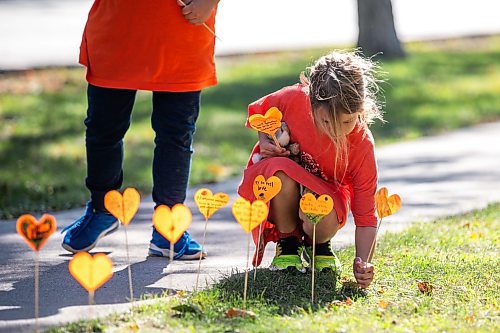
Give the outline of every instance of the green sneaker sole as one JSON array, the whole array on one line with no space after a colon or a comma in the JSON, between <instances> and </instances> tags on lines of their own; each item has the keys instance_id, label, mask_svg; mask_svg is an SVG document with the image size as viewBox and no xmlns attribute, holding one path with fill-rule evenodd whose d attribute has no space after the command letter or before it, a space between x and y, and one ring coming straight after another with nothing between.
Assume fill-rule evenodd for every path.
<instances>
[{"instance_id":1,"label":"green sneaker sole","mask_svg":"<svg viewBox=\"0 0 500 333\"><path fill-rule=\"evenodd\" d=\"M333 256L316 255L314 262L315 269L318 271L333 271L337 272L337 276L341 276L340 275L342 271L342 266L337 256L333 252ZM303 259L307 262L306 268L311 269L312 263L312 247L307 246L304 251L306 258Z\"/></svg>"},{"instance_id":2,"label":"green sneaker sole","mask_svg":"<svg viewBox=\"0 0 500 333\"><path fill-rule=\"evenodd\" d=\"M278 256L275 256L269 268L272 271L276 271L289 270L290 268L298 270L300 272L305 273L306 269L304 266L300 256L298 255L282 255Z\"/></svg>"}]
</instances>

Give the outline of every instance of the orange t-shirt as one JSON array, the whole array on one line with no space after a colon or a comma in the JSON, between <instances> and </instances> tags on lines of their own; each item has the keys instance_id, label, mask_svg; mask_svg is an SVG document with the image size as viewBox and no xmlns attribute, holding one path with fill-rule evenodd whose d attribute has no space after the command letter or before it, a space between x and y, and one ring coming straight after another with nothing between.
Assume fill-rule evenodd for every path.
<instances>
[{"instance_id":1,"label":"orange t-shirt","mask_svg":"<svg viewBox=\"0 0 500 333\"><path fill-rule=\"evenodd\" d=\"M197 91L217 83L215 69L214 49L215 37L202 25L193 25L185 19L176 0L95 0L90 12L81 43L79 62L87 67L87 81L93 85L111 88L178 92ZM216 8L205 23L214 31Z\"/></svg>"}]
</instances>

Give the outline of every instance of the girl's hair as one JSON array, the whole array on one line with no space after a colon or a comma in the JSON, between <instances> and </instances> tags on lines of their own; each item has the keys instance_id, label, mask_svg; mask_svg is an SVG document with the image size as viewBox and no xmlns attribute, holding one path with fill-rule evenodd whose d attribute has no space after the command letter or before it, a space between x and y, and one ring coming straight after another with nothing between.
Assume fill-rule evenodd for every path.
<instances>
[{"instance_id":1,"label":"girl's hair","mask_svg":"<svg viewBox=\"0 0 500 333\"><path fill-rule=\"evenodd\" d=\"M362 126L368 126L376 119L383 120L380 104L377 102L376 95L379 91L375 74L377 67L370 59L363 58L357 52L335 51L319 58L312 66L306 68L306 73L302 72L300 78L306 92L309 96L314 120L316 127L329 136L335 145L336 153L335 170L340 159L347 164L348 156L347 137L341 132L340 112L349 114L359 112L359 121ZM321 107L326 111L329 120L326 124L320 117L318 111Z\"/></svg>"}]
</instances>

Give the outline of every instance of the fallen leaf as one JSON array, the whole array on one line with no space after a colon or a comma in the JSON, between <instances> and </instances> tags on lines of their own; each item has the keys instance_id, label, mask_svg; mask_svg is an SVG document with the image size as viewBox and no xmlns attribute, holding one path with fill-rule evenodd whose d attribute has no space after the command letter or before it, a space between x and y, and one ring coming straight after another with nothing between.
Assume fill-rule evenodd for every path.
<instances>
[{"instance_id":1,"label":"fallen leaf","mask_svg":"<svg viewBox=\"0 0 500 333\"><path fill-rule=\"evenodd\" d=\"M127 326L128 329L134 331L134 332L139 330L139 325L137 323L133 322L134 323L128 323Z\"/></svg>"},{"instance_id":2,"label":"fallen leaf","mask_svg":"<svg viewBox=\"0 0 500 333\"><path fill-rule=\"evenodd\" d=\"M385 311L387 308L389 304L390 303L386 300L383 300L383 299L379 301L377 305L379 310Z\"/></svg>"},{"instance_id":3,"label":"fallen leaf","mask_svg":"<svg viewBox=\"0 0 500 333\"><path fill-rule=\"evenodd\" d=\"M475 239L482 238L484 237L484 233L482 232L472 232L470 236L470 238Z\"/></svg>"},{"instance_id":4,"label":"fallen leaf","mask_svg":"<svg viewBox=\"0 0 500 333\"><path fill-rule=\"evenodd\" d=\"M417 281L418 287L421 293L426 294L431 294L433 289L434 289L433 285L430 282L426 281Z\"/></svg>"},{"instance_id":5,"label":"fallen leaf","mask_svg":"<svg viewBox=\"0 0 500 333\"><path fill-rule=\"evenodd\" d=\"M463 224L462 227L466 228L470 228L471 226L470 222L467 222Z\"/></svg>"},{"instance_id":6,"label":"fallen leaf","mask_svg":"<svg viewBox=\"0 0 500 333\"><path fill-rule=\"evenodd\" d=\"M348 305L352 305L353 303L352 299L349 297L347 297L345 301L345 304Z\"/></svg>"},{"instance_id":7,"label":"fallen leaf","mask_svg":"<svg viewBox=\"0 0 500 333\"><path fill-rule=\"evenodd\" d=\"M474 313L470 313L465 316L465 321L470 324L474 324L477 320L477 319Z\"/></svg>"},{"instance_id":8,"label":"fallen leaf","mask_svg":"<svg viewBox=\"0 0 500 333\"><path fill-rule=\"evenodd\" d=\"M235 308L231 308L227 310L225 314L227 318L242 317L247 317L253 319L257 318L256 317L256 314L253 312L252 311Z\"/></svg>"}]
</instances>

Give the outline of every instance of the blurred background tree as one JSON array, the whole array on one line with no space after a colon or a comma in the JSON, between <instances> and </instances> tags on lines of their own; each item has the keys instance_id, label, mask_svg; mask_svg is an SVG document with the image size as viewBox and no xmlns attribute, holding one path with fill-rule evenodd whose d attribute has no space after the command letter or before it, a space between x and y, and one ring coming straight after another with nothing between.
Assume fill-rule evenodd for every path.
<instances>
[{"instance_id":1,"label":"blurred background tree","mask_svg":"<svg viewBox=\"0 0 500 333\"><path fill-rule=\"evenodd\" d=\"M362 52L367 56L371 56L380 53L383 58L401 58L405 56L405 52L398 38L395 27L391 0L357 0L358 8L358 20L359 32L357 46L361 48Z\"/></svg>"}]
</instances>

